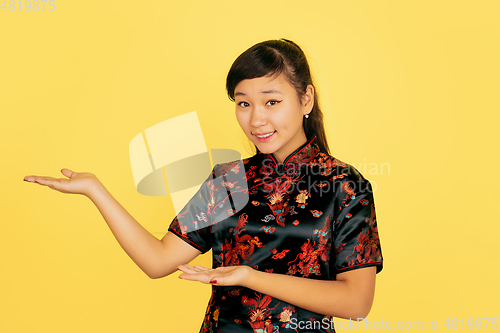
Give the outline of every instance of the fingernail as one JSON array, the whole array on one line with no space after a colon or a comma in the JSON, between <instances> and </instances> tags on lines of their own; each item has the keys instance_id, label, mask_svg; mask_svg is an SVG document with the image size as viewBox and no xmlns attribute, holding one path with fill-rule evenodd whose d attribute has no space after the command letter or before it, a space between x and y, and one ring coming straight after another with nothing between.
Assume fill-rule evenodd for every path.
<instances>
[{"instance_id":1,"label":"fingernail","mask_svg":"<svg viewBox=\"0 0 500 333\"><path fill-rule=\"evenodd\" d=\"M213 279L209 281L211 282L209 283L217 283L217 280Z\"/></svg>"}]
</instances>

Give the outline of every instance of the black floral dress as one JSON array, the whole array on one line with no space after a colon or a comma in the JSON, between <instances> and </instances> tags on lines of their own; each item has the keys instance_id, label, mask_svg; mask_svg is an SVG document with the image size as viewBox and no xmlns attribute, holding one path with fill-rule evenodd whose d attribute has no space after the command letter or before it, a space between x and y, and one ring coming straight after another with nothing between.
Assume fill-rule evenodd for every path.
<instances>
[{"instance_id":1,"label":"black floral dress","mask_svg":"<svg viewBox=\"0 0 500 333\"><path fill-rule=\"evenodd\" d=\"M314 137L297 149L281 163L277 163L273 155L260 153L243 160L216 165L207 180L171 223L169 230L203 253L213 249L213 268L224 266L247 265L264 272L284 274L311 279L335 280L338 273L369 266L377 266L377 273L382 270L382 256L379 239L371 184L354 167L320 151ZM212 293L200 332L333 332L333 318L307 310L250 289L238 286L225 287L212 285Z\"/></svg>"}]
</instances>

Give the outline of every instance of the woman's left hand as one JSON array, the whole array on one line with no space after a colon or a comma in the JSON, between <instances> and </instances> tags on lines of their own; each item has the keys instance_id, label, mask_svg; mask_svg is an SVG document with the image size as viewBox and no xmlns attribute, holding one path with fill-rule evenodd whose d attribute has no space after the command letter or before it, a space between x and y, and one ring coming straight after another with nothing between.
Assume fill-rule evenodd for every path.
<instances>
[{"instance_id":1,"label":"woman's left hand","mask_svg":"<svg viewBox=\"0 0 500 333\"><path fill-rule=\"evenodd\" d=\"M184 272L178 277L185 280L198 281L207 284L212 284L220 286L243 286L253 270L251 267L243 265L237 266L219 267L215 269L209 269L198 265L194 266L186 265L179 265L178 269Z\"/></svg>"}]
</instances>

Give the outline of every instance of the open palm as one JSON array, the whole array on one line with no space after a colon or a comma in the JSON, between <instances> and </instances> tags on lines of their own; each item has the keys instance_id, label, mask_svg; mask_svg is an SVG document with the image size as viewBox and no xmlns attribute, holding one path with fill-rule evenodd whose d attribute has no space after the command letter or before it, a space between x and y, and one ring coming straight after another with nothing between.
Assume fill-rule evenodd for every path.
<instances>
[{"instance_id":1,"label":"open palm","mask_svg":"<svg viewBox=\"0 0 500 333\"><path fill-rule=\"evenodd\" d=\"M94 174L85 172L80 173L74 172L68 169L62 169L61 172L66 178L58 178L41 176L29 175L24 178L25 181L37 183L58 191L64 193L89 195L90 193L95 187L99 181Z\"/></svg>"},{"instance_id":2,"label":"open palm","mask_svg":"<svg viewBox=\"0 0 500 333\"><path fill-rule=\"evenodd\" d=\"M210 269L200 266L181 265L177 267L183 272L178 278L194 281L197 281L208 284L209 283L222 286L243 286L251 272L252 268L244 265L238 266L219 267L215 269Z\"/></svg>"}]
</instances>

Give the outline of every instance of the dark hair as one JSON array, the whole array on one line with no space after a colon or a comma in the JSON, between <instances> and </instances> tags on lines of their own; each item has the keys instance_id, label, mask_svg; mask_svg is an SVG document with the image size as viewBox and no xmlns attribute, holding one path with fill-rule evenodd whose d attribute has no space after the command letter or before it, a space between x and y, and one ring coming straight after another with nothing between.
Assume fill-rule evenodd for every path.
<instances>
[{"instance_id":1,"label":"dark hair","mask_svg":"<svg viewBox=\"0 0 500 333\"><path fill-rule=\"evenodd\" d=\"M284 72L287 79L294 87L300 99L304 96L308 85L312 85L314 89L314 104L308 118L303 117L303 128L308 142L316 135L316 141L322 153L330 154L329 149L324 128L323 119L323 115L320 109L316 89L313 83L308 62L304 53L300 47L295 43L286 39L268 40L257 44L251 47L240 55L234 62L231 67L227 76L226 85L227 93L231 101L235 101L235 88L242 80L256 78L278 74ZM258 153L258 148L255 147Z\"/></svg>"}]
</instances>

